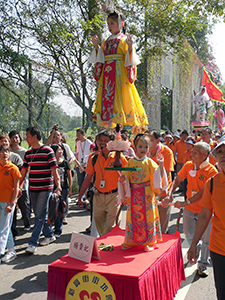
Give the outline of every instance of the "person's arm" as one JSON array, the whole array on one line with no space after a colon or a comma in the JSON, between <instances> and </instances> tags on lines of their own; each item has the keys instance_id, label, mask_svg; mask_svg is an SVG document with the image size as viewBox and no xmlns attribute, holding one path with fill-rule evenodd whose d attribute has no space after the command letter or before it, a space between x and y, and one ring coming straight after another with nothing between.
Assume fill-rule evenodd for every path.
<instances>
[{"instance_id":1,"label":"person's arm","mask_svg":"<svg viewBox=\"0 0 225 300\"><path fill-rule=\"evenodd\" d=\"M188 260L191 263L196 263L197 261L196 255L197 251L197 245L200 239L207 227L212 215L212 209L205 208L203 207L199 216L198 219L194 236L192 240L192 243L189 249L187 254Z\"/></svg>"},{"instance_id":2,"label":"person's arm","mask_svg":"<svg viewBox=\"0 0 225 300\"><path fill-rule=\"evenodd\" d=\"M67 175L69 184L68 197L71 197L72 195L72 186L73 182L71 170L69 170L71 169L67 170Z\"/></svg>"},{"instance_id":3,"label":"person's arm","mask_svg":"<svg viewBox=\"0 0 225 300\"><path fill-rule=\"evenodd\" d=\"M84 207L83 206L83 202L82 197L85 192L90 185L92 180L93 175L87 174L84 180L79 193L78 198L78 203L80 208Z\"/></svg>"},{"instance_id":4,"label":"person's arm","mask_svg":"<svg viewBox=\"0 0 225 300\"><path fill-rule=\"evenodd\" d=\"M19 187L20 179L18 178L19 179L14 179L14 189L13 193L12 198L9 205L6 206L5 211L6 213L10 213L12 210L15 202L17 198L17 196L19 192Z\"/></svg>"},{"instance_id":5,"label":"person's arm","mask_svg":"<svg viewBox=\"0 0 225 300\"><path fill-rule=\"evenodd\" d=\"M99 45L99 39L97 35L96 35L92 37L91 42L92 42L94 46L96 51L96 56L97 54L100 46Z\"/></svg>"},{"instance_id":6,"label":"person's arm","mask_svg":"<svg viewBox=\"0 0 225 300\"><path fill-rule=\"evenodd\" d=\"M57 193L58 197L59 195L60 197L61 191L60 176L59 175L56 167L53 167L51 170L53 175L54 181L56 185L56 190L55 188L54 193Z\"/></svg>"},{"instance_id":7,"label":"person's arm","mask_svg":"<svg viewBox=\"0 0 225 300\"><path fill-rule=\"evenodd\" d=\"M169 189L168 193L166 197L162 199L162 203L163 207L168 207L169 203L173 201L173 197L172 195L175 190L178 186L183 180L178 174L177 176L173 182L172 183Z\"/></svg>"},{"instance_id":8,"label":"person's arm","mask_svg":"<svg viewBox=\"0 0 225 300\"><path fill-rule=\"evenodd\" d=\"M173 199L172 198L172 195L173 193L179 185L183 180L183 178L181 178L178 174L177 176L174 181L173 181L169 190L168 193L169 198Z\"/></svg>"},{"instance_id":9,"label":"person's arm","mask_svg":"<svg viewBox=\"0 0 225 300\"><path fill-rule=\"evenodd\" d=\"M129 53L131 54L133 47L133 35L131 34L127 34L126 43L127 41Z\"/></svg>"},{"instance_id":10,"label":"person's arm","mask_svg":"<svg viewBox=\"0 0 225 300\"><path fill-rule=\"evenodd\" d=\"M84 170L84 169L81 165L79 161L75 158L74 163L75 161L74 167L74 169L75 171L78 166L80 172L81 174Z\"/></svg>"},{"instance_id":11,"label":"person's arm","mask_svg":"<svg viewBox=\"0 0 225 300\"><path fill-rule=\"evenodd\" d=\"M70 158L69 161L69 165L70 163L71 165L74 160L74 158Z\"/></svg>"},{"instance_id":12,"label":"person's arm","mask_svg":"<svg viewBox=\"0 0 225 300\"><path fill-rule=\"evenodd\" d=\"M56 125L54 125L49 137L47 139L45 144L48 146L52 146L50 145L52 144L55 132L54 126Z\"/></svg>"},{"instance_id":13,"label":"person's arm","mask_svg":"<svg viewBox=\"0 0 225 300\"><path fill-rule=\"evenodd\" d=\"M186 206L194 203L200 200L202 197L204 189L204 185L203 187L200 191L190 198L188 199L190 203L187 203L187 201L177 201L174 203L174 207L181 209L179 208L184 207Z\"/></svg>"},{"instance_id":14,"label":"person's arm","mask_svg":"<svg viewBox=\"0 0 225 300\"><path fill-rule=\"evenodd\" d=\"M22 195L22 189L24 181L25 178L27 173L27 169L26 168L22 168L22 170L20 172L22 177L20 178L19 183L19 190L18 197L19 199Z\"/></svg>"}]
</instances>

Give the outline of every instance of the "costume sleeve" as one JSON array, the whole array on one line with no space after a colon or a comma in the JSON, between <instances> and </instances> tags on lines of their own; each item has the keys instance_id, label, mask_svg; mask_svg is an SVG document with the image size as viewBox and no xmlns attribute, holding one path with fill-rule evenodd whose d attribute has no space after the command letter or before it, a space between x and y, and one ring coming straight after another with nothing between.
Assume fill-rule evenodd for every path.
<instances>
[{"instance_id":1,"label":"costume sleeve","mask_svg":"<svg viewBox=\"0 0 225 300\"><path fill-rule=\"evenodd\" d=\"M104 64L100 62L97 62L95 68L95 70L94 77L96 81L99 81L101 76Z\"/></svg>"},{"instance_id":2,"label":"costume sleeve","mask_svg":"<svg viewBox=\"0 0 225 300\"><path fill-rule=\"evenodd\" d=\"M159 188L155 188L153 182L153 178L155 170L159 167L157 163L151 159L149 157L150 162L149 166L150 172L150 184L153 191L153 192L157 194L160 193L160 189Z\"/></svg>"},{"instance_id":3,"label":"costume sleeve","mask_svg":"<svg viewBox=\"0 0 225 300\"><path fill-rule=\"evenodd\" d=\"M122 174L126 176L127 176L129 183L130 181L130 173L132 172L128 171L122 171ZM133 167L132 163L133 161L133 159L130 159L126 164L125 166L128 167Z\"/></svg>"},{"instance_id":4,"label":"costume sleeve","mask_svg":"<svg viewBox=\"0 0 225 300\"><path fill-rule=\"evenodd\" d=\"M135 51L133 47L132 50L131 55L129 52L128 47L127 45L127 49L126 53L124 66L127 67L132 66L136 66L140 64L141 62L138 57L138 56Z\"/></svg>"},{"instance_id":5,"label":"costume sleeve","mask_svg":"<svg viewBox=\"0 0 225 300\"><path fill-rule=\"evenodd\" d=\"M94 49L91 54L89 58L89 62L92 63L96 64L95 66L95 70L94 77L96 81L100 81L98 80L100 79L102 72L105 61L103 49L104 41L101 47L100 46L97 55L96 54L96 50Z\"/></svg>"},{"instance_id":6,"label":"costume sleeve","mask_svg":"<svg viewBox=\"0 0 225 300\"><path fill-rule=\"evenodd\" d=\"M202 198L201 197L200 204L201 206L208 209L212 209L213 208L212 201L212 196L210 192L210 183L211 179L212 178L208 179L205 185L205 186Z\"/></svg>"}]
</instances>

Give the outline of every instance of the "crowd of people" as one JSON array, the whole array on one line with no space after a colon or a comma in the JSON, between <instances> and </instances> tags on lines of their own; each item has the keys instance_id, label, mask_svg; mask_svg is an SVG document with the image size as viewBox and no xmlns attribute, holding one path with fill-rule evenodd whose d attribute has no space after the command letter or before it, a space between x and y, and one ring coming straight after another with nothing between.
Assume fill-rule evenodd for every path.
<instances>
[{"instance_id":1,"label":"crowd of people","mask_svg":"<svg viewBox=\"0 0 225 300\"><path fill-rule=\"evenodd\" d=\"M137 246L143 246L145 251L153 251L155 243L161 239L161 233L168 233L171 206L168 204L173 201L173 193L182 192L184 196L184 201L175 202L174 206L183 210L183 226L185 236L190 246L189 255L190 261L195 262L198 256L198 274L203 277L208 275L207 267L212 259L218 295L225 295L220 278L224 271L220 269L224 263L225 251L223 242L223 229L225 225L222 216L224 205L216 199L223 190L225 151L225 137L209 128L204 128L200 134L193 131L190 135L187 130L173 132L167 131L161 134L155 130L148 130L143 134L139 134L133 139L129 139L127 130L121 130L122 139L130 143L129 150L120 155L122 167L138 168L142 171L127 171L120 173L112 171L106 171L104 167L112 167L115 159L115 151L109 151L107 147L108 142L114 139L115 135L106 130L99 132L94 139L90 137L86 138L85 130L77 129L76 149L74 153L64 139L56 124L44 145L41 141L41 133L38 128L30 127L26 129L26 140L29 146L28 151L21 146L22 139L19 131L13 130L8 135L0 134L0 183L1 187L0 204L0 246L1 262L8 262L18 257L14 248L14 238L17 233L15 207L21 210L25 231L31 231L31 212L34 212L34 224L28 246L25 251L32 254L37 250L38 245L45 246L53 242L62 235L63 225L68 223L67 218L69 211L68 199L72 194L73 176L77 178L79 188L78 203L81 209L89 203L91 214L91 227L86 229L89 233L94 228L98 235L103 235L111 230L116 224L120 225L120 216L122 204L127 206L127 217L125 241L120 247L124 250ZM65 203L64 215L58 213L52 225L48 222L49 202L53 193L62 197ZM124 188L124 197L122 203L117 199L121 197L119 190ZM213 190L209 182L213 176ZM44 238L39 243L39 238L43 232ZM127 193L127 182L130 188L131 193ZM74 162L74 168L70 167Z\"/></svg>"}]
</instances>

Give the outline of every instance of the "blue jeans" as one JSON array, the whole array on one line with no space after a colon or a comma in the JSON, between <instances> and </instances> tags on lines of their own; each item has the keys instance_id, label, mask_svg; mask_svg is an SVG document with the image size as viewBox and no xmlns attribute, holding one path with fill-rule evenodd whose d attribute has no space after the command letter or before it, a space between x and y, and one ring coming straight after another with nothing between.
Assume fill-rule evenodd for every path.
<instances>
[{"instance_id":1,"label":"blue jeans","mask_svg":"<svg viewBox=\"0 0 225 300\"><path fill-rule=\"evenodd\" d=\"M225 256L218 254L214 252L210 251L210 254L213 266L214 276L215 283L217 294L217 299L220 300L224 300L225 298L225 287L224 283L225 273Z\"/></svg>"},{"instance_id":2,"label":"blue jeans","mask_svg":"<svg viewBox=\"0 0 225 300\"><path fill-rule=\"evenodd\" d=\"M195 231L199 215L199 213L194 213L185 208L184 207L183 218L183 226L185 237L188 242L190 246L195 232ZM209 260L210 255L209 246L208 248L210 234L211 228L211 221L210 221L203 235L202 236L201 241L198 245L199 248L201 244L201 253L200 257L198 261L198 265L201 265L206 266L210 263Z\"/></svg>"},{"instance_id":3,"label":"blue jeans","mask_svg":"<svg viewBox=\"0 0 225 300\"><path fill-rule=\"evenodd\" d=\"M84 170L81 174L80 172L78 167L76 168L77 178L79 190L80 192L81 187L86 176L86 172ZM81 197L85 199L85 195L84 195Z\"/></svg>"},{"instance_id":4,"label":"blue jeans","mask_svg":"<svg viewBox=\"0 0 225 300\"><path fill-rule=\"evenodd\" d=\"M53 233L57 234L61 234L62 233L63 219L65 217L63 217L59 214L54 224L55 226L55 232ZM67 195L68 193L68 189L63 189L61 193L62 196L64 201L66 202L67 205L68 203L68 199Z\"/></svg>"},{"instance_id":5,"label":"blue jeans","mask_svg":"<svg viewBox=\"0 0 225 300\"><path fill-rule=\"evenodd\" d=\"M49 237L53 236L53 232L50 225L47 222L48 214L49 200L51 196L52 192L53 191L46 191L34 192L30 191L30 197L35 216L35 223L31 239L29 242L30 245L37 246L42 230L45 237Z\"/></svg>"},{"instance_id":6,"label":"blue jeans","mask_svg":"<svg viewBox=\"0 0 225 300\"><path fill-rule=\"evenodd\" d=\"M7 202L0 202L0 254L2 254L2 256L5 252L5 248L11 249L10 248L14 247L13 235L12 234L11 228L13 217L14 212L16 204L15 206L15 203L12 210L10 213L6 213L5 210L5 208L11 203Z\"/></svg>"}]
</instances>

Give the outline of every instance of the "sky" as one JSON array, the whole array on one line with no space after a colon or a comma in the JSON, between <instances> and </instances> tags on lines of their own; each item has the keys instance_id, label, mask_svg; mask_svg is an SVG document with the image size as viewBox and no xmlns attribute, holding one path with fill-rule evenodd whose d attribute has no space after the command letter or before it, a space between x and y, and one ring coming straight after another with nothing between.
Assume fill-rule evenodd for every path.
<instances>
[{"instance_id":1,"label":"sky","mask_svg":"<svg viewBox=\"0 0 225 300\"><path fill-rule=\"evenodd\" d=\"M213 48L213 52L216 59L217 66L218 66L221 72L223 79L224 83L225 81L225 41L224 37L225 29L225 23L221 22L217 24L216 24L213 30L213 34L212 35L209 39Z\"/></svg>"},{"instance_id":2,"label":"sky","mask_svg":"<svg viewBox=\"0 0 225 300\"><path fill-rule=\"evenodd\" d=\"M209 38L211 44L213 48L213 53L216 59L216 62L221 72L224 83L225 81L225 41L224 37L225 29L225 23L221 22L214 26L213 33ZM57 104L62 105L65 112L71 116L81 116L82 112L81 108L77 106L71 98L59 95L54 100Z\"/></svg>"}]
</instances>

